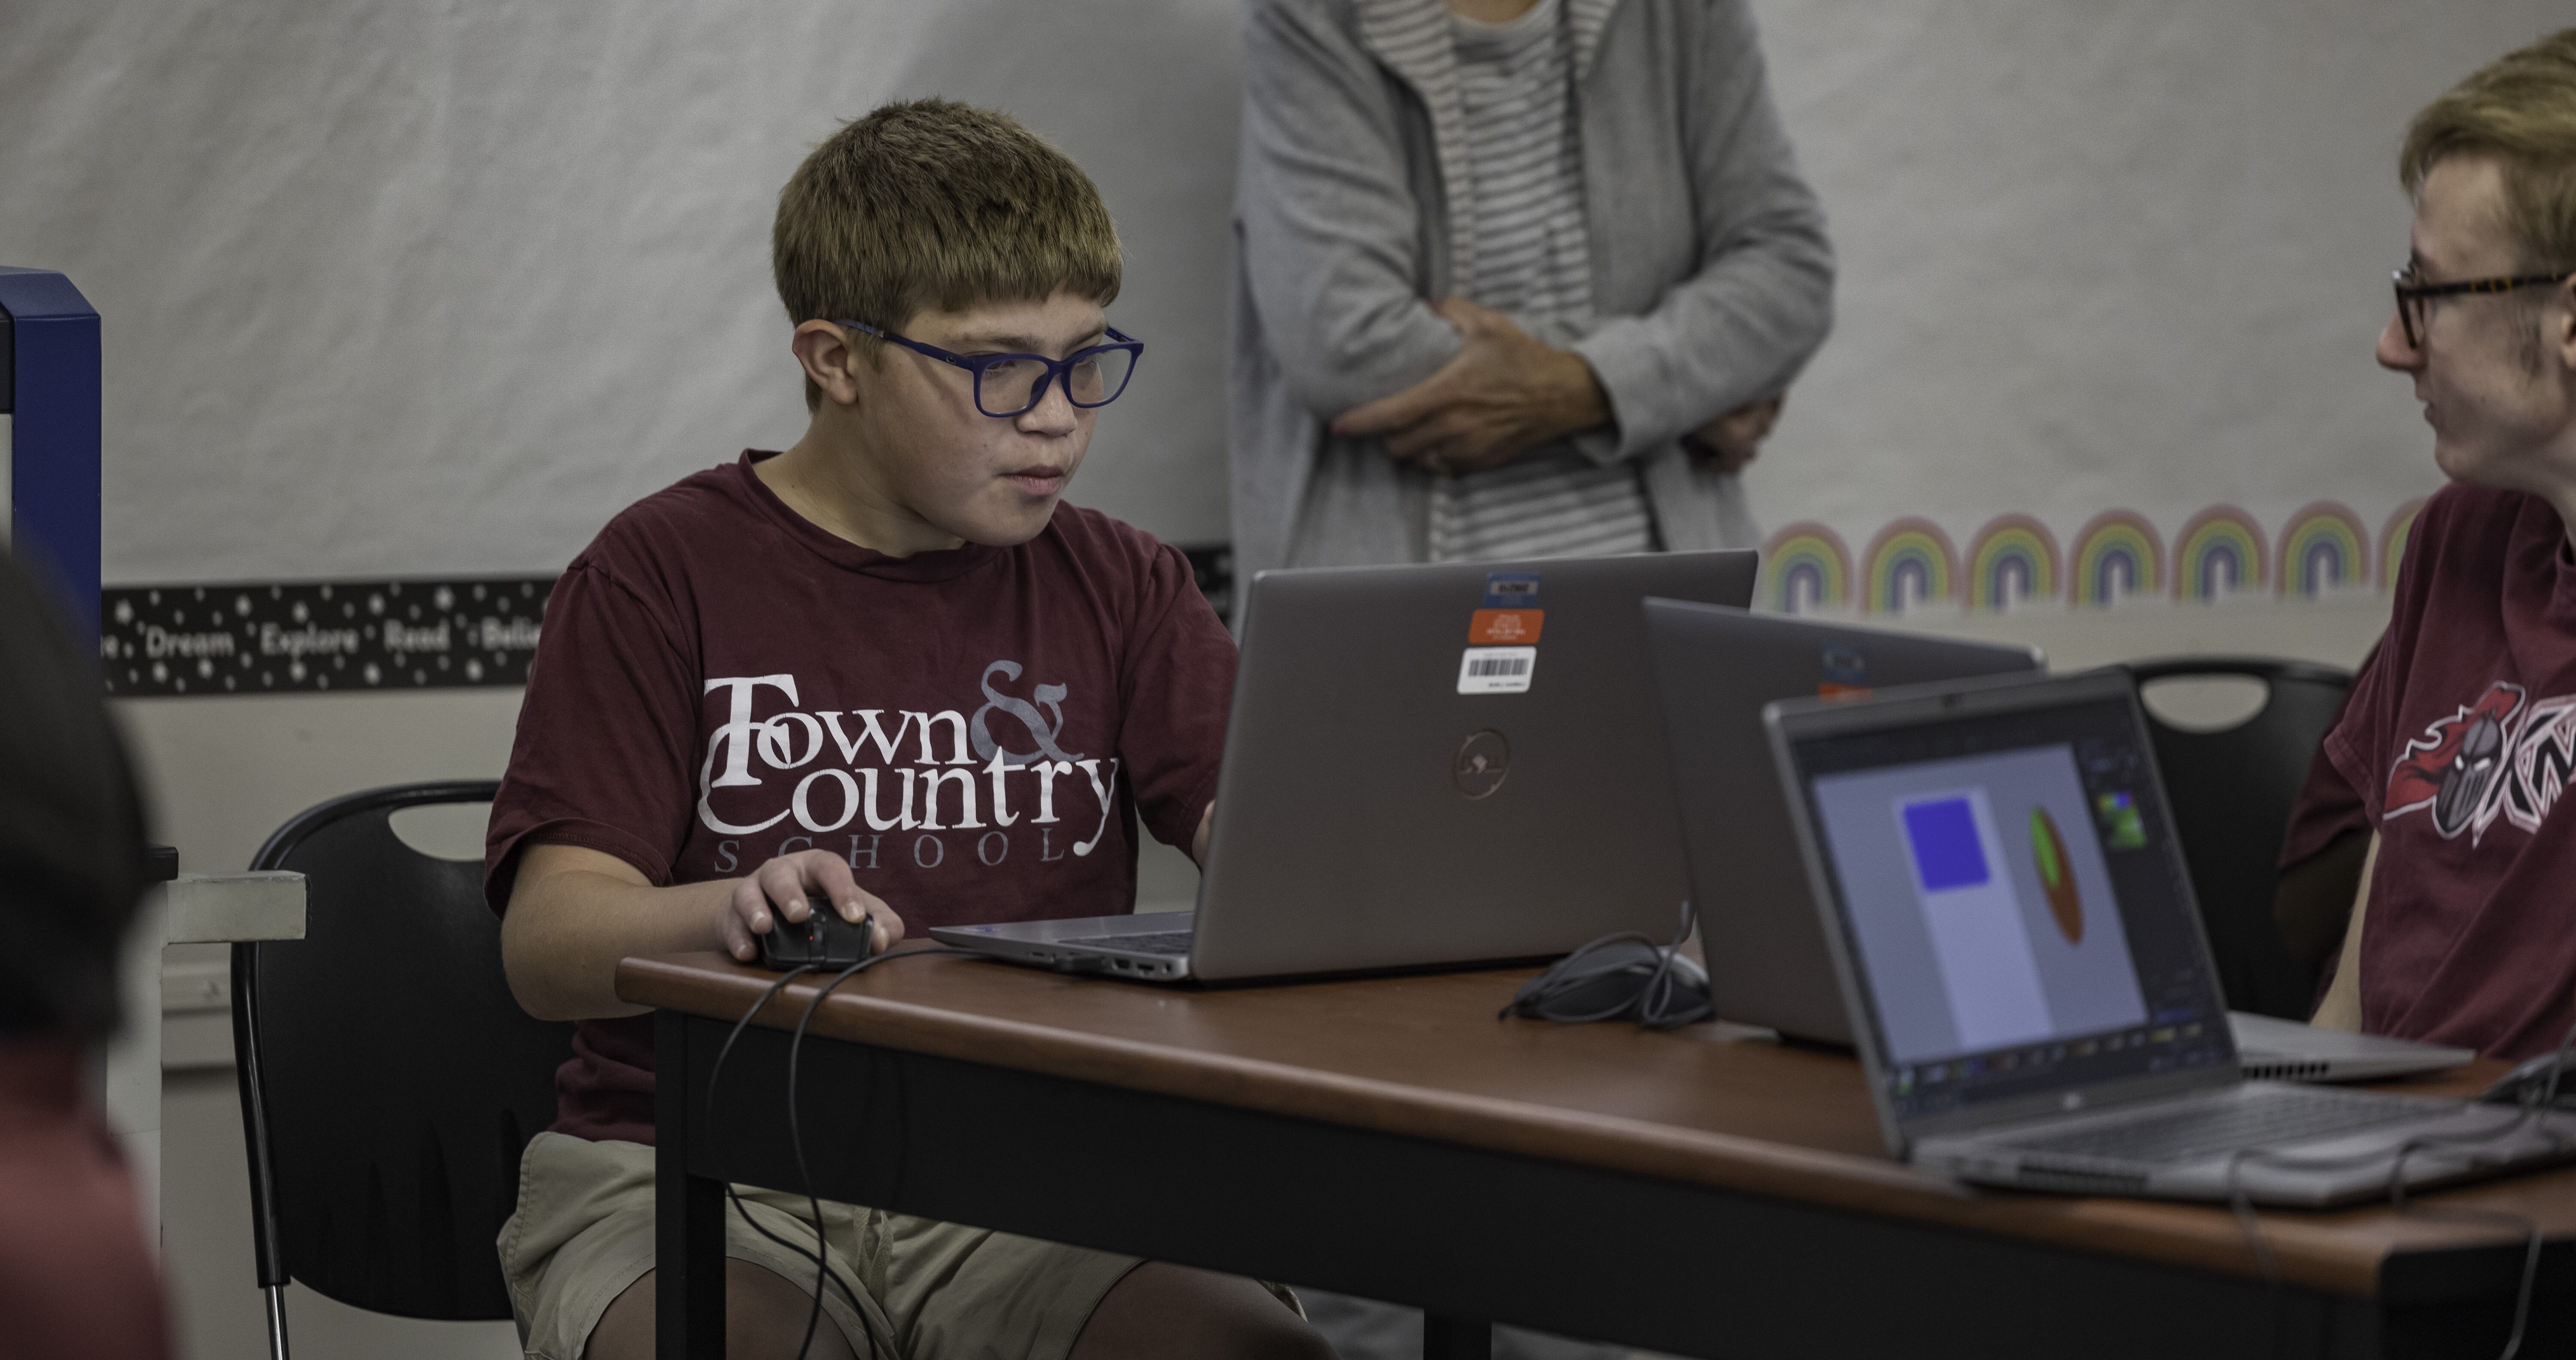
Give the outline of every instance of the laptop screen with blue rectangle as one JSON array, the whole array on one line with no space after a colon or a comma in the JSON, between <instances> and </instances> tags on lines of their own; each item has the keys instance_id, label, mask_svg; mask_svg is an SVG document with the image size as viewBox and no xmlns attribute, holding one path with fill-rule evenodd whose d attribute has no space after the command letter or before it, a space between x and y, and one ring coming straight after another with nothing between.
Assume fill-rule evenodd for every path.
<instances>
[{"instance_id":1,"label":"laptop screen with blue rectangle","mask_svg":"<svg viewBox=\"0 0 2576 1360\"><path fill-rule=\"evenodd\" d=\"M2223 1005L2182 873L2142 732L2127 701L2096 699L1994 714L1937 717L1880 728L1800 739L1792 748L1851 963L1876 1035L1888 1100L1900 1121L2073 1085L2232 1061Z\"/></svg>"}]
</instances>

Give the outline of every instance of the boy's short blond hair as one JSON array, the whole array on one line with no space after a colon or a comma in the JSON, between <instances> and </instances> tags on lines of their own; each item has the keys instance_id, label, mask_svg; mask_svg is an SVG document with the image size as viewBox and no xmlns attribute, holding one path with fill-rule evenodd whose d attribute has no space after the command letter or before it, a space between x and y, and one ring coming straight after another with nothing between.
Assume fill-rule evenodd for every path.
<instances>
[{"instance_id":1,"label":"boy's short blond hair","mask_svg":"<svg viewBox=\"0 0 2576 1360\"><path fill-rule=\"evenodd\" d=\"M846 125L811 152L781 192L772 238L774 281L792 322L850 319L898 331L922 310L958 310L981 302L1041 300L1061 290L1108 305L1120 292L1123 259L1111 218L1094 184L1072 160L1006 115L945 99L889 103ZM883 343L863 336L858 339L873 362L880 358ZM807 380L808 409L820 404L821 390Z\"/></svg>"},{"instance_id":2,"label":"boy's short blond hair","mask_svg":"<svg viewBox=\"0 0 2576 1360\"><path fill-rule=\"evenodd\" d=\"M2576 271L2576 28L2567 29L2513 52L2477 71L2415 115L2400 154L2400 182L2414 196L2437 161L2455 153L2490 154L2499 160L2506 199L2504 227L2524 257L2520 267L2531 272Z\"/></svg>"}]
</instances>

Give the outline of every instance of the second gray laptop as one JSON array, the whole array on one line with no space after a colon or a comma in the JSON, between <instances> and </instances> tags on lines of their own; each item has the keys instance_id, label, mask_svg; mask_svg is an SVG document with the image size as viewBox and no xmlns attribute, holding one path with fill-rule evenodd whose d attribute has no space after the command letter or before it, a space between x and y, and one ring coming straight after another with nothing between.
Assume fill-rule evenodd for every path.
<instances>
[{"instance_id":1,"label":"second gray laptop","mask_svg":"<svg viewBox=\"0 0 2576 1360\"><path fill-rule=\"evenodd\" d=\"M1672 600L1648 600L1645 607L1697 916L1718 1016L1813 1041L1849 1045L1852 1033L1769 760L1758 713L1770 701L1986 675L2036 672L2041 660L2036 650L1806 620ZM2229 1013L2246 1077L2305 1082L2370 1081L2458 1066L2477 1056L2470 1050L2325 1030L2262 1015Z\"/></svg>"},{"instance_id":2,"label":"second gray laptop","mask_svg":"<svg viewBox=\"0 0 2576 1360\"><path fill-rule=\"evenodd\" d=\"M1717 1016L1811 1040L1849 1045L1852 1034L1762 726L1762 709L1775 699L1857 695L1875 688L1993 674L2036 673L2044 663L2037 650L1846 625L1656 598L1643 606L1691 886Z\"/></svg>"},{"instance_id":3,"label":"second gray laptop","mask_svg":"<svg viewBox=\"0 0 2576 1360\"><path fill-rule=\"evenodd\" d=\"M1246 591L1242 646L1197 911L937 928L933 938L1019 962L1147 980L1211 981L1440 966L1563 954L1600 935L1626 929L1669 938L1686 891L1673 800L1663 767L1639 603L1649 594L1740 606L1750 598L1757 557L1752 551L1262 572Z\"/></svg>"}]
</instances>

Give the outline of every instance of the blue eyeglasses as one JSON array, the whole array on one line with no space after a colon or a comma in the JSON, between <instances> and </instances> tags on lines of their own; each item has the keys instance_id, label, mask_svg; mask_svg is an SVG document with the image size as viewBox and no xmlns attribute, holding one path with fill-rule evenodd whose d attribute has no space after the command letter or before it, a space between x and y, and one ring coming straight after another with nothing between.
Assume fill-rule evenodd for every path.
<instances>
[{"instance_id":1,"label":"blue eyeglasses","mask_svg":"<svg viewBox=\"0 0 2576 1360\"><path fill-rule=\"evenodd\" d=\"M963 356L858 321L843 319L837 323L973 373L977 409L991 418L1010 418L1026 413L1043 400L1050 384L1060 379L1073 406L1094 409L1118 398L1129 381L1144 345L1114 328L1104 328L1112 343L1083 348L1059 361L1032 354L998 354Z\"/></svg>"}]
</instances>

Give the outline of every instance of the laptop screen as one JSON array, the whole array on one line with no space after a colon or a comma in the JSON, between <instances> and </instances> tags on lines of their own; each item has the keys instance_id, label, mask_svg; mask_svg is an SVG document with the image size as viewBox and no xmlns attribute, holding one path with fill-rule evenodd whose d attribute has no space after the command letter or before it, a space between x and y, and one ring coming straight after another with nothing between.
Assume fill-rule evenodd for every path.
<instances>
[{"instance_id":1,"label":"laptop screen","mask_svg":"<svg viewBox=\"0 0 2576 1360\"><path fill-rule=\"evenodd\" d=\"M1856 972L1876 1028L1889 1108L1900 1122L2121 1079L2232 1063L2226 1018L2132 701L2095 690L2095 697L2019 711L1961 715L1799 740L1794 752Z\"/></svg>"}]
</instances>

